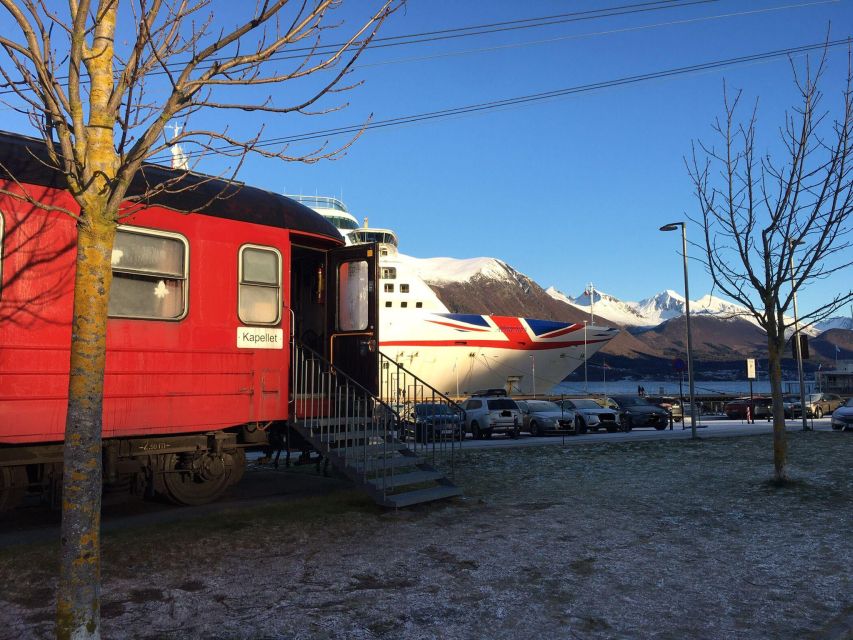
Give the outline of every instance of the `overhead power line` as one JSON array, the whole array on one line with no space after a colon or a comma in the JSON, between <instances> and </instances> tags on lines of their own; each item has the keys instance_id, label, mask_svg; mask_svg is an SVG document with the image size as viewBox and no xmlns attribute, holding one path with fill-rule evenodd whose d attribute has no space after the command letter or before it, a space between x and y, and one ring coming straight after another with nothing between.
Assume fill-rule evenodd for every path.
<instances>
[{"instance_id":1,"label":"overhead power line","mask_svg":"<svg viewBox=\"0 0 853 640\"><path fill-rule=\"evenodd\" d=\"M320 130L289 136L264 139L256 143L255 147L265 147L356 133L363 130L371 130L433 120L461 115L538 102L550 99L670 77L742 64L758 62L775 58L800 54L821 49L853 44L853 38L847 38L724 59L602 81L509 98L386 119L367 123ZM242 147L235 145L223 145L216 148L185 152L188 157L200 157L214 154L238 151ZM152 161L167 160L167 155L152 157Z\"/></svg>"},{"instance_id":2,"label":"overhead power line","mask_svg":"<svg viewBox=\"0 0 853 640\"><path fill-rule=\"evenodd\" d=\"M599 9L572 12L531 18L523 18L507 21L458 27L393 36L377 37L365 46L366 50L403 46L485 35L502 32L522 30L604 18L613 17L715 3L721 0L656 0L658 1L620 5ZM301 59L306 55L319 56L334 52L346 46L346 42L310 47L293 48L269 58L267 62ZM189 60L166 62L164 70L154 71L148 75L164 75L169 70L183 69ZM220 56L209 59L202 64L198 65L197 69L206 69L231 57ZM0 95L15 92L12 88L0 91ZM349 46L355 48L361 47L362 42L358 41ZM67 76L58 76L58 80L67 80ZM25 83L22 79L15 84L21 85Z\"/></svg>"}]
</instances>

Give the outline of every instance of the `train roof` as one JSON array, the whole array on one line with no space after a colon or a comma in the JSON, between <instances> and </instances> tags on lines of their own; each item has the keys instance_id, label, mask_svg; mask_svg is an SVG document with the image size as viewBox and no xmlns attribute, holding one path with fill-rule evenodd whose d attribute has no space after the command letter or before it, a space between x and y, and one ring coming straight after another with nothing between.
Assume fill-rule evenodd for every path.
<instances>
[{"instance_id":1,"label":"train roof","mask_svg":"<svg viewBox=\"0 0 853 640\"><path fill-rule=\"evenodd\" d=\"M171 188L180 190L156 194L146 201L149 206L160 206L182 212L189 212L287 229L326 237L340 244L342 236L331 223L310 208L282 195L240 183L193 172L184 172L159 165L147 164L135 175L127 196L141 195L152 186L180 176L180 182ZM0 131L0 179L10 177L23 184L32 184L66 190L67 184L59 171L48 166L47 147L42 140L10 132Z\"/></svg>"}]
</instances>

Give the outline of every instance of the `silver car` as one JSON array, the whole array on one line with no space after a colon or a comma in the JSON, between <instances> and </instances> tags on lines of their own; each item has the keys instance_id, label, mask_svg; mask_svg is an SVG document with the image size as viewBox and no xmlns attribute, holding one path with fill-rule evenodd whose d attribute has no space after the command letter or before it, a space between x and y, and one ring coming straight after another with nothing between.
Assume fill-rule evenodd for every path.
<instances>
[{"instance_id":1,"label":"silver car","mask_svg":"<svg viewBox=\"0 0 853 640\"><path fill-rule=\"evenodd\" d=\"M831 425L834 430L853 430L853 398L849 398L845 404L835 410L831 417Z\"/></svg>"},{"instance_id":2,"label":"silver car","mask_svg":"<svg viewBox=\"0 0 853 640\"><path fill-rule=\"evenodd\" d=\"M584 432L588 430L596 431L600 428L605 428L609 432L615 432L619 430L618 412L612 409L603 407L593 399L586 398L558 400L557 404L561 406L565 409L574 412L580 422L579 427L579 432Z\"/></svg>"},{"instance_id":3,"label":"silver car","mask_svg":"<svg viewBox=\"0 0 853 640\"><path fill-rule=\"evenodd\" d=\"M543 436L547 434L562 433L576 433L575 412L561 407L554 402L539 400L528 400L526 401L518 401L518 406L521 411L523 420L522 429L534 436Z\"/></svg>"}]
</instances>

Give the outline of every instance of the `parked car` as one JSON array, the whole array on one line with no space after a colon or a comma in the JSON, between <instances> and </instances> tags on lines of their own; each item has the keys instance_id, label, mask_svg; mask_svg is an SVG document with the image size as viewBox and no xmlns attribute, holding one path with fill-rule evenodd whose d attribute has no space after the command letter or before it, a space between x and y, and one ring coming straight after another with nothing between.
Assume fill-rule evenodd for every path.
<instances>
[{"instance_id":1,"label":"parked car","mask_svg":"<svg viewBox=\"0 0 853 640\"><path fill-rule=\"evenodd\" d=\"M576 422L576 413L570 409L564 409L555 402L539 400L517 401L522 417L522 430L529 432L532 436L543 436L550 433L586 433L585 425L581 431L581 421Z\"/></svg>"},{"instance_id":2,"label":"parked car","mask_svg":"<svg viewBox=\"0 0 853 640\"><path fill-rule=\"evenodd\" d=\"M521 416L519 408L515 401L507 397L485 396L474 396L465 401L462 406L465 411L465 425L466 431L471 432L475 439L490 438L493 433L504 433L514 438L518 437L521 427Z\"/></svg>"},{"instance_id":3,"label":"parked car","mask_svg":"<svg viewBox=\"0 0 853 640\"><path fill-rule=\"evenodd\" d=\"M821 418L825 415L833 413L838 408L844 404L844 400L839 395L828 393L812 393L805 396L806 403L805 407L806 415L817 419Z\"/></svg>"},{"instance_id":4,"label":"parked car","mask_svg":"<svg viewBox=\"0 0 853 640\"><path fill-rule=\"evenodd\" d=\"M834 430L853 430L853 398L849 398L845 404L838 408L832 413L831 420L831 425Z\"/></svg>"},{"instance_id":5,"label":"parked car","mask_svg":"<svg viewBox=\"0 0 853 640\"><path fill-rule=\"evenodd\" d=\"M751 414L753 419L765 419L770 420L772 417L772 399L768 397L754 396L752 400L748 397L738 398L727 403L724 408L724 412L729 419L740 419L745 420L747 417L747 408L751 408Z\"/></svg>"},{"instance_id":6,"label":"parked car","mask_svg":"<svg viewBox=\"0 0 853 640\"><path fill-rule=\"evenodd\" d=\"M405 434L410 437L414 437L415 441L423 443L444 440L462 439L463 435L462 430L463 421L461 412L447 404L430 402L415 404L411 411L406 415L404 423Z\"/></svg>"},{"instance_id":7,"label":"parked car","mask_svg":"<svg viewBox=\"0 0 853 640\"><path fill-rule=\"evenodd\" d=\"M567 410L574 411L577 416L577 420L581 421L581 429L584 431L588 430L596 431L600 428L606 428L608 432L616 432L619 428L618 412L612 409L603 407L593 399L585 398L579 398L575 399L565 399L555 403Z\"/></svg>"},{"instance_id":8,"label":"parked car","mask_svg":"<svg viewBox=\"0 0 853 640\"><path fill-rule=\"evenodd\" d=\"M620 396L610 396L607 400L608 407L618 411L621 430L628 431L635 427L653 427L658 430L665 429L669 424L670 417L669 412L641 397L635 396Z\"/></svg>"},{"instance_id":9,"label":"parked car","mask_svg":"<svg viewBox=\"0 0 853 640\"><path fill-rule=\"evenodd\" d=\"M783 404L784 414L786 418L796 418L802 416L800 397L797 395L785 395L783 398Z\"/></svg>"}]
</instances>

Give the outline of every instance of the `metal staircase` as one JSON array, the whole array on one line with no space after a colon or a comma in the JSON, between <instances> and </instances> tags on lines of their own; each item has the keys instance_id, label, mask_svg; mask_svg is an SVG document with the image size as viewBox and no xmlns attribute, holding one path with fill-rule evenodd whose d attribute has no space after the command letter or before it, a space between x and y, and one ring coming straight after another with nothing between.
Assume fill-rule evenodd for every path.
<instances>
[{"instance_id":1,"label":"metal staircase","mask_svg":"<svg viewBox=\"0 0 853 640\"><path fill-rule=\"evenodd\" d=\"M415 417L415 405L419 403L421 414L426 403L434 403L434 408L427 412L455 415L462 410L457 405L380 354L382 376L380 397L370 392L305 345L292 342L291 427L325 457L329 464L364 490L381 506L397 508L461 495L461 491L438 467L449 463L451 472L465 431L445 428L453 419L433 416Z\"/></svg>"}]
</instances>

